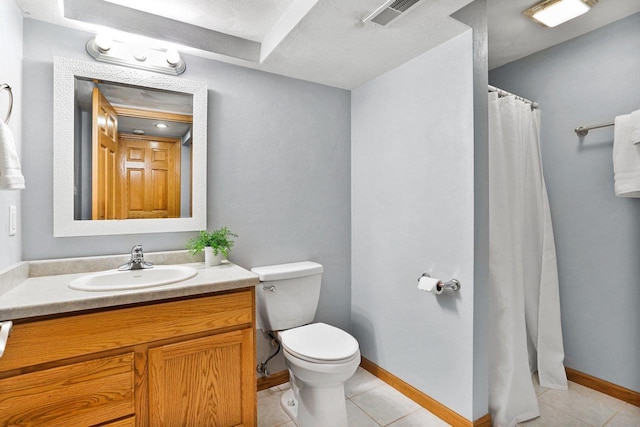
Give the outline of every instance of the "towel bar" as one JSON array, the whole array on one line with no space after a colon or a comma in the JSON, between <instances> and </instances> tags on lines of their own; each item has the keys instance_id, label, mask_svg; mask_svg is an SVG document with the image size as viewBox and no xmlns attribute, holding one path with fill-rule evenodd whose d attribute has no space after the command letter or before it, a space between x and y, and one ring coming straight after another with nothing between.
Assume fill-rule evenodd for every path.
<instances>
[{"instance_id":1,"label":"towel bar","mask_svg":"<svg viewBox=\"0 0 640 427\"><path fill-rule=\"evenodd\" d=\"M609 123L604 123L592 125L584 126L580 126L574 129L575 132L578 136L583 137L587 135L589 131L590 130L597 129L605 127L614 126L614 122L607 122Z\"/></svg>"},{"instance_id":2,"label":"towel bar","mask_svg":"<svg viewBox=\"0 0 640 427\"><path fill-rule=\"evenodd\" d=\"M12 113L13 103L13 95L11 86L5 83L4 83L0 85L0 91L7 89L9 94L9 105L7 114L5 119L4 121L7 125L9 121Z\"/></svg>"}]
</instances>

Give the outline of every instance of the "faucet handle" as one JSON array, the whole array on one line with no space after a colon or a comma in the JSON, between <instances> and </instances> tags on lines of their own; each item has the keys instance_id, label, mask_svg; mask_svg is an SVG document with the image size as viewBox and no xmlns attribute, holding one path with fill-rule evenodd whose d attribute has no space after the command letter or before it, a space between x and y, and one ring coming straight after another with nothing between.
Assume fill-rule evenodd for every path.
<instances>
[{"instance_id":1,"label":"faucet handle","mask_svg":"<svg viewBox=\"0 0 640 427\"><path fill-rule=\"evenodd\" d=\"M136 262L140 262L144 260L144 256L142 248L142 245L138 244L132 247L131 252L131 261Z\"/></svg>"}]
</instances>

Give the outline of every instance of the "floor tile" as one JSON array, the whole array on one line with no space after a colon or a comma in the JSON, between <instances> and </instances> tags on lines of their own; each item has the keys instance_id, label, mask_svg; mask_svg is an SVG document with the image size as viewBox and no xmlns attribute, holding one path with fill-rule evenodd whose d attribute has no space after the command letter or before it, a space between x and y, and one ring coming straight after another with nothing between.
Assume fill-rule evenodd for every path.
<instances>
[{"instance_id":1,"label":"floor tile","mask_svg":"<svg viewBox=\"0 0 640 427\"><path fill-rule=\"evenodd\" d=\"M451 426L430 412L423 408L421 408L408 415L388 425L388 427L449 427Z\"/></svg>"},{"instance_id":2,"label":"floor tile","mask_svg":"<svg viewBox=\"0 0 640 427\"><path fill-rule=\"evenodd\" d=\"M379 427L381 426L377 423L361 409L355 404L351 400L347 400L346 403L347 411L347 415L349 427Z\"/></svg>"},{"instance_id":3,"label":"floor tile","mask_svg":"<svg viewBox=\"0 0 640 427\"><path fill-rule=\"evenodd\" d=\"M385 384L353 397L351 400L379 424L384 426L393 422L409 414L419 408L417 404L388 385Z\"/></svg>"},{"instance_id":4,"label":"floor tile","mask_svg":"<svg viewBox=\"0 0 640 427\"><path fill-rule=\"evenodd\" d=\"M350 398L384 384L384 382L359 366L356 372L345 384L345 397Z\"/></svg>"},{"instance_id":5,"label":"floor tile","mask_svg":"<svg viewBox=\"0 0 640 427\"><path fill-rule=\"evenodd\" d=\"M268 389L262 390L257 393L257 396L258 400L276 394L280 393L280 386L276 386Z\"/></svg>"},{"instance_id":6,"label":"floor tile","mask_svg":"<svg viewBox=\"0 0 640 427\"><path fill-rule=\"evenodd\" d=\"M284 391L290 389L290 382L286 382L278 386L279 390Z\"/></svg>"},{"instance_id":7,"label":"floor tile","mask_svg":"<svg viewBox=\"0 0 640 427\"><path fill-rule=\"evenodd\" d=\"M576 390L583 394L591 397L597 399L601 400L607 405L613 408L620 409L620 410L629 404L623 401L592 389L575 383L569 382L570 385L575 386Z\"/></svg>"},{"instance_id":8,"label":"floor tile","mask_svg":"<svg viewBox=\"0 0 640 427\"><path fill-rule=\"evenodd\" d=\"M258 427L274 427L283 425L291 421L289 417L280 406L280 397L283 392L280 392L265 396L258 400Z\"/></svg>"},{"instance_id":9,"label":"floor tile","mask_svg":"<svg viewBox=\"0 0 640 427\"><path fill-rule=\"evenodd\" d=\"M540 412L540 417L518 424L519 426L528 427L592 427L591 425L573 417L562 411L553 407L541 403L539 404Z\"/></svg>"},{"instance_id":10,"label":"floor tile","mask_svg":"<svg viewBox=\"0 0 640 427\"><path fill-rule=\"evenodd\" d=\"M575 418L593 426L602 426L617 412L621 409L625 402L623 402L590 389L575 383L569 382L569 390L549 390L539 396L539 402L559 410Z\"/></svg>"},{"instance_id":11,"label":"floor tile","mask_svg":"<svg viewBox=\"0 0 640 427\"><path fill-rule=\"evenodd\" d=\"M622 411L632 416L640 417L640 407L628 403L624 403L621 410Z\"/></svg>"},{"instance_id":12,"label":"floor tile","mask_svg":"<svg viewBox=\"0 0 640 427\"><path fill-rule=\"evenodd\" d=\"M537 372L532 375L533 384L536 395L536 396L540 396L543 393L549 389L545 388L544 388L540 386L539 379Z\"/></svg>"},{"instance_id":13,"label":"floor tile","mask_svg":"<svg viewBox=\"0 0 640 427\"><path fill-rule=\"evenodd\" d=\"M640 408L630 404L625 404L620 412L613 416L611 420L606 424L606 427L636 427L640 426Z\"/></svg>"}]
</instances>

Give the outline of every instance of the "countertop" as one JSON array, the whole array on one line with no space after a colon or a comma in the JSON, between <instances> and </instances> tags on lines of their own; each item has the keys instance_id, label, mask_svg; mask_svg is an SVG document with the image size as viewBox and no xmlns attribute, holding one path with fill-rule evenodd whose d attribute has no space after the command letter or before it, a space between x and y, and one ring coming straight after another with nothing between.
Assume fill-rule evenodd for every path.
<instances>
[{"instance_id":1,"label":"countertop","mask_svg":"<svg viewBox=\"0 0 640 427\"><path fill-rule=\"evenodd\" d=\"M87 272L67 274L41 275L34 277L27 277L0 293L0 321L13 320L116 306L211 293L234 290L255 286L259 283L258 275L227 261L218 266L207 267L201 262L183 264L195 268L198 273L195 277L178 283L139 289L99 292L74 290L67 287L70 281L87 273Z\"/></svg>"}]
</instances>

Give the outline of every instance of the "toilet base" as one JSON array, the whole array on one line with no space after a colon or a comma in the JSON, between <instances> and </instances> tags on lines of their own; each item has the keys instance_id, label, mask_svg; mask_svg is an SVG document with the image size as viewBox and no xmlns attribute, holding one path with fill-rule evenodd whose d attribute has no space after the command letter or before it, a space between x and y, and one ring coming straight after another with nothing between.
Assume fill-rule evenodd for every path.
<instances>
[{"instance_id":1,"label":"toilet base","mask_svg":"<svg viewBox=\"0 0 640 427\"><path fill-rule=\"evenodd\" d=\"M327 388L313 388L305 387L301 389L295 386L292 381L291 388L284 393L281 398L281 406L298 427L348 427L346 407L346 403L343 385Z\"/></svg>"}]
</instances>

